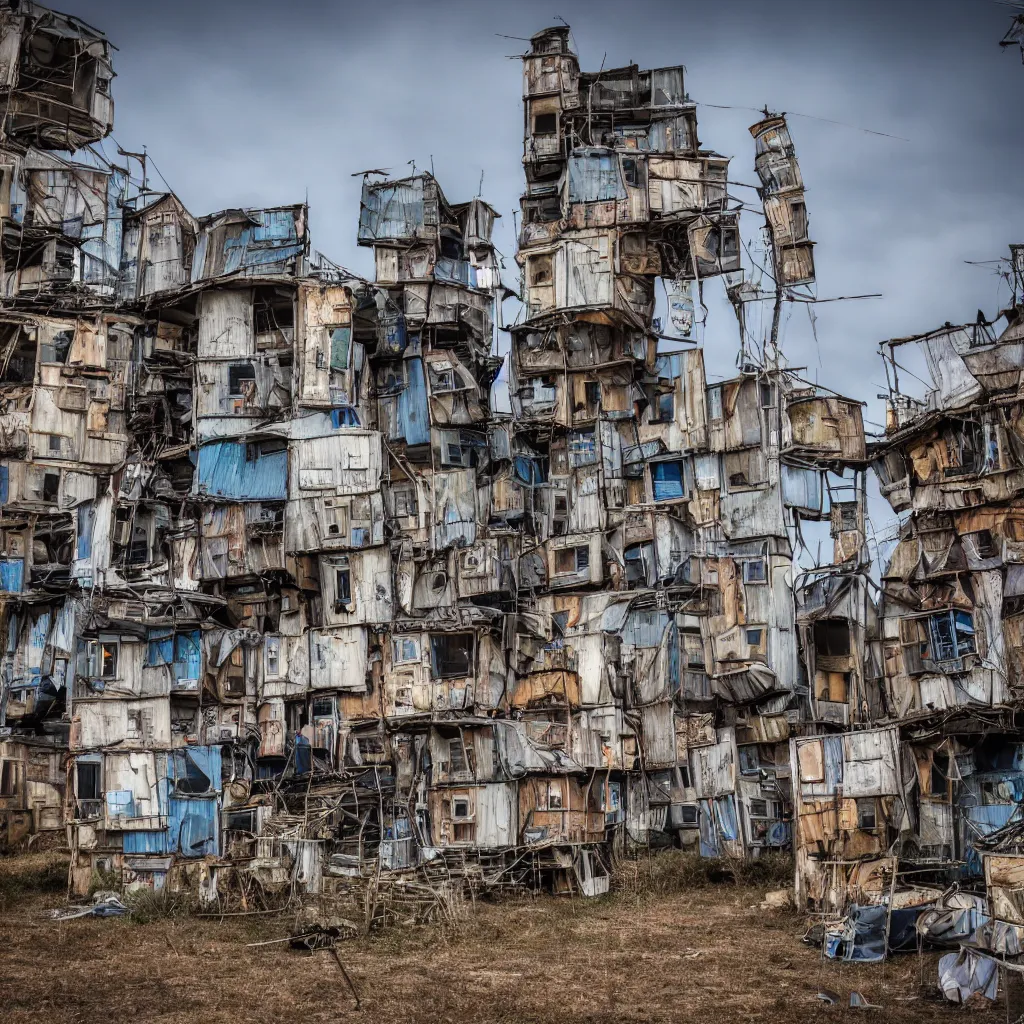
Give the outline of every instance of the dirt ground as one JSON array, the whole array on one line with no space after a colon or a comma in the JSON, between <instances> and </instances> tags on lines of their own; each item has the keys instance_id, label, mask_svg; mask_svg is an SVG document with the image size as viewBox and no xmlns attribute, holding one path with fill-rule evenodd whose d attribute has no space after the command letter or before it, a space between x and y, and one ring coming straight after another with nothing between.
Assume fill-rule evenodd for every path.
<instances>
[{"instance_id":1,"label":"dirt ground","mask_svg":"<svg viewBox=\"0 0 1024 1024\"><path fill-rule=\"evenodd\" d=\"M282 944L252 947L247 944L286 936L293 921L286 916L216 920L172 918L139 923L130 918L53 921L47 911L63 903L59 865L51 855L0 859L0 1020L5 1024L119 1024L125 1022L244 1024L356 1021L421 1022L646 1022L825 1021L990 1022L1004 1019L1003 1007L961 1010L936 998L936 954L898 956L881 965L836 965L800 941L805 921L793 913L760 910L763 889L729 883L661 895L633 890L585 901L541 896L477 904L457 926L420 926L339 943L339 953L363 1002L357 1012L340 970L328 952L299 953ZM850 990L859 990L882 1010L847 1009ZM828 1007L816 997L820 988L839 995L842 1003Z\"/></svg>"}]
</instances>

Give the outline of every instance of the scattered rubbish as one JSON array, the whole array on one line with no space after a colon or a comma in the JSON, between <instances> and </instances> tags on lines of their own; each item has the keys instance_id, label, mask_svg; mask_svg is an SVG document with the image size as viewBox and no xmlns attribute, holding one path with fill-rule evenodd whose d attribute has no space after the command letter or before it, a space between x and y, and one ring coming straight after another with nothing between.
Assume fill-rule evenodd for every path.
<instances>
[{"instance_id":1,"label":"scattered rubbish","mask_svg":"<svg viewBox=\"0 0 1024 1024\"><path fill-rule=\"evenodd\" d=\"M858 991L851 991L849 999L849 1006L852 1008L875 1009L882 1009L883 1007L878 1004L871 1003Z\"/></svg>"},{"instance_id":2,"label":"scattered rubbish","mask_svg":"<svg viewBox=\"0 0 1024 1024\"><path fill-rule=\"evenodd\" d=\"M69 920L91 916L96 917L109 917L122 916L130 913L130 909L122 902L119 894L111 891L98 891L93 896L93 902L88 905L73 905L63 908L58 908L51 911L50 916L57 920Z\"/></svg>"},{"instance_id":3,"label":"scattered rubbish","mask_svg":"<svg viewBox=\"0 0 1024 1024\"><path fill-rule=\"evenodd\" d=\"M793 905L793 897L792 890L788 889L782 889L767 892L764 899L759 905L760 909L767 910L778 910L791 908Z\"/></svg>"},{"instance_id":4,"label":"scattered rubbish","mask_svg":"<svg viewBox=\"0 0 1024 1024\"><path fill-rule=\"evenodd\" d=\"M827 990L819 990L816 997L827 1005L834 1005L838 1003L841 997L837 994Z\"/></svg>"},{"instance_id":5,"label":"scattered rubbish","mask_svg":"<svg viewBox=\"0 0 1024 1024\"><path fill-rule=\"evenodd\" d=\"M980 954L970 949L965 948L956 953L948 953L939 959L939 987L948 1001L960 1004L966 1003L974 996L979 995L990 1001L996 1001L999 979L998 965L995 959Z\"/></svg>"}]
</instances>

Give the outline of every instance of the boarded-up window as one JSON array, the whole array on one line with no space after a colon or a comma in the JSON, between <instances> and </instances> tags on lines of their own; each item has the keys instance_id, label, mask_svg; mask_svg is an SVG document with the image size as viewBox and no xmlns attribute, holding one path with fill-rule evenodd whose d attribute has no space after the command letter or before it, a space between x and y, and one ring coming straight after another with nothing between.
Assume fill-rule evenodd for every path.
<instances>
[{"instance_id":1,"label":"boarded-up window","mask_svg":"<svg viewBox=\"0 0 1024 1024\"><path fill-rule=\"evenodd\" d=\"M824 760L823 749L821 740L811 740L798 746L798 758L800 778L801 782L823 782L825 777L824 772Z\"/></svg>"}]
</instances>

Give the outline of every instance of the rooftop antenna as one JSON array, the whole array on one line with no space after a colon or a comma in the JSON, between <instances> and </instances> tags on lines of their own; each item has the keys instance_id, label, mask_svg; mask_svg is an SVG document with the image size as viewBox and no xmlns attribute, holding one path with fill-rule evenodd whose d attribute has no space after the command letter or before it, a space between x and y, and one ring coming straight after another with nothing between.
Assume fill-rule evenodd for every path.
<instances>
[{"instance_id":1,"label":"rooftop antenna","mask_svg":"<svg viewBox=\"0 0 1024 1024\"><path fill-rule=\"evenodd\" d=\"M143 153L139 153L125 150L118 145L117 150L118 154L122 156L133 158L140 163L142 170L142 175L141 192L145 193L149 191L147 174L147 154L145 145L143 148Z\"/></svg>"},{"instance_id":2,"label":"rooftop antenna","mask_svg":"<svg viewBox=\"0 0 1024 1024\"><path fill-rule=\"evenodd\" d=\"M480 179L479 182L477 196L478 198L482 197L482 193L484 178L484 169L481 169Z\"/></svg>"}]
</instances>

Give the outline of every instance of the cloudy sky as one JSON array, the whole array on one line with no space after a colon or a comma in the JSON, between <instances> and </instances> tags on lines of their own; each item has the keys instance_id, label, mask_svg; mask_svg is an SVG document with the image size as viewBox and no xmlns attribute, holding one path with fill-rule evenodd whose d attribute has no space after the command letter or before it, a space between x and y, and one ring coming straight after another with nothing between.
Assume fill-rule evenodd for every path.
<instances>
[{"instance_id":1,"label":"cloudy sky","mask_svg":"<svg viewBox=\"0 0 1024 1024\"><path fill-rule=\"evenodd\" d=\"M1024 139L1024 70L1018 52L998 47L1012 11L996 0L867 0L839 4L808 0L669 0L662 2L587 0L344 3L337 0L186 0L157 4L124 0L65 0L57 6L105 30L116 47L116 140L127 149L147 148L161 173L193 212L309 200L313 247L365 276L372 273L371 251L355 247L360 169L433 167L450 201L475 195L483 174L483 194L503 215L497 239L514 284L513 214L522 185L522 136L520 39L563 18L570 23L583 68L685 64L689 94L697 101L701 143L733 158L731 180L753 182L753 147L747 128L763 105L792 114L790 121L807 188L820 298L879 292L881 299L816 304L816 341L805 305L792 307L784 328L784 351L811 378L869 402L868 420L880 421L878 341L995 311L1008 294L991 263L1024 237L1024 207L1019 196ZM731 313L712 285L705 339L710 371L727 374L734 364L737 333ZM750 214L743 231L756 253L760 220ZM735 187L736 198L752 200L752 190Z\"/></svg>"}]
</instances>

